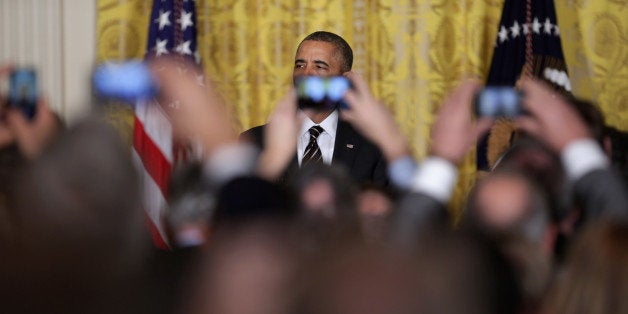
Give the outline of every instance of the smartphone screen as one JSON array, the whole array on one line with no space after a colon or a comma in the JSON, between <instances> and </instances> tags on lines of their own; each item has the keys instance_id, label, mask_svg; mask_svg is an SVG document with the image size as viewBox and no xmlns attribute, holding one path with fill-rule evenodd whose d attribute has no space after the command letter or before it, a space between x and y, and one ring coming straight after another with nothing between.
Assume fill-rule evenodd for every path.
<instances>
[{"instance_id":1,"label":"smartphone screen","mask_svg":"<svg viewBox=\"0 0 628 314\"><path fill-rule=\"evenodd\" d=\"M95 91L99 97L121 100L130 103L134 103L137 101L150 99L156 96L158 91L157 83L153 77L151 71L145 63L140 61L129 61L120 63L108 63L99 65L95 70L92 78Z\"/></svg>"},{"instance_id":2,"label":"smartphone screen","mask_svg":"<svg viewBox=\"0 0 628 314\"><path fill-rule=\"evenodd\" d=\"M36 105L38 96L37 77L34 69L23 68L14 70L10 75L9 99L8 100L10 105L19 108L29 119L33 118L36 112Z\"/></svg>"},{"instance_id":3,"label":"smartphone screen","mask_svg":"<svg viewBox=\"0 0 628 314\"><path fill-rule=\"evenodd\" d=\"M522 114L523 112L521 101L521 92L509 87L487 87L476 95L474 106L476 115L479 117L506 117L513 118Z\"/></svg>"},{"instance_id":4,"label":"smartphone screen","mask_svg":"<svg viewBox=\"0 0 628 314\"><path fill-rule=\"evenodd\" d=\"M326 78L313 76L307 76L296 79L296 84L299 108L306 109L320 110L320 111L338 108L346 108L346 104L342 99L351 86L350 82L346 77L338 76Z\"/></svg>"}]
</instances>

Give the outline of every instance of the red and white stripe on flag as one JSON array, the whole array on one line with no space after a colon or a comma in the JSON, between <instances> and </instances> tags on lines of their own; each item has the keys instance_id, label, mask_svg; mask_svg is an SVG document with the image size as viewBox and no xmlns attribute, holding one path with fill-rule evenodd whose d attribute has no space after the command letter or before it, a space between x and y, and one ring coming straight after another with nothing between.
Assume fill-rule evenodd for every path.
<instances>
[{"instance_id":1,"label":"red and white stripe on flag","mask_svg":"<svg viewBox=\"0 0 628 314\"><path fill-rule=\"evenodd\" d=\"M168 205L166 199L173 158L172 147L172 131L170 123L159 105L143 103L136 106L135 115L133 141L133 158L139 170L140 184L142 188L142 202L155 245L161 248L168 248L167 239L163 225L163 216Z\"/></svg>"},{"instance_id":2,"label":"red and white stripe on flag","mask_svg":"<svg viewBox=\"0 0 628 314\"><path fill-rule=\"evenodd\" d=\"M136 105L133 140L133 155L138 165L143 192L143 205L155 244L163 249L169 247L163 223L163 218L168 207L167 193L171 171L176 160L173 149L177 149L173 144L172 127L161 107L155 104L142 103ZM151 58L163 56L175 56L189 59L200 64L200 56L197 49L196 12L195 1L179 0L155 0L153 3L151 17L148 27L148 37L146 57Z\"/></svg>"}]
</instances>

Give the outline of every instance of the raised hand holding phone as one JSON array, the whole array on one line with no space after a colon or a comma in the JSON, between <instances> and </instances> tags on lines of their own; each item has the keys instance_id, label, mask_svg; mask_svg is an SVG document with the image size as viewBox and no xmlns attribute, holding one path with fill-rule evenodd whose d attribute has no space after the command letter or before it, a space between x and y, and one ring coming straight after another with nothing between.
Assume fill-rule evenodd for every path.
<instances>
[{"instance_id":1,"label":"raised hand holding phone","mask_svg":"<svg viewBox=\"0 0 628 314\"><path fill-rule=\"evenodd\" d=\"M2 108L3 117L0 123L0 147L15 143L23 155L28 158L36 158L50 141L54 139L62 127L61 122L55 114L50 109L46 100L39 96L37 78L35 70L31 68L15 68L11 66L0 66L0 79L9 78L9 93L6 97L7 107ZM0 99L5 99L1 95Z\"/></svg>"},{"instance_id":2,"label":"raised hand holding phone","mask_svg":"<svg viewBox=\"0 0 628 314\"><path fill-rule=\"evenodd\" d=\"M375 143L382 151L388 161L390 162L398 158L409 154L409 150L406 138L401 132L393 116L386 106L372 95L366 81L357 73L350 71L344 75L351 80L353 88L347 91L344 98L348 104L348 108L341 111L341 117L357 129L366 137Z\"/></svg>"}]
</instances>

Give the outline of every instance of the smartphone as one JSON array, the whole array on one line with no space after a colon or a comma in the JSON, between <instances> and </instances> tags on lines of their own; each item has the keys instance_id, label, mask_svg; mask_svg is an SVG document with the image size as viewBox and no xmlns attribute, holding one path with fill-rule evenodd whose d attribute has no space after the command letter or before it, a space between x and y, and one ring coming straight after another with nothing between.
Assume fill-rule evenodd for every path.
<instances>
[{"instance_id":1,"label":"smartphone","mask_svg":"<svg viewBox=\"0 0 628 314\"><path fill-rule=\"evenodd\" d=\"M319 111L323 111L336 108L346 109L348 106L343 100L344 95L351 87L351 83L346 77L340 76L329 77L305 76L297 78L295 82L297 91L298 103L299 108L304 109L311 109Z\"/></svg>"},{"instance_id":2,"label":"smartphone","mask_svg":"<svg viewBox=\"0 0 628 314\"><path fill-rule=\"evenodd\" d=\"M35 115L37 106L38 90L37 78L36 71L31 68L17 68L10 73L9 82L9 90L8 101L9 105L20 109L28 119L32 119Z\"/></svg>"},{"instance_id":3,"label":"smartphone","mask_svg":"<svg viewBox=\"0 0 628 314\"><path fill-rule=\"evenodd\" d=\"M523 114L524 112L522 105L522 92L510 87L488 86L476 95L474 103L474 110L477 117L500 117L515 118Z\"/></svg>"},{"instance_id":4,"label":"smartphone","mask_svg":"<svg viewBox=\"0 0 628 314\"><path fill-rule=\"evenodd\" d=\"M115 63L109 62L101 64L95 68L92 78L94 90L98 97L120 100L131 103L142 100L147 100L156 96L158 92L158 87L151 71L145 63L141 61L126 61L128 62Z\"/></svg>"}]
</instances>

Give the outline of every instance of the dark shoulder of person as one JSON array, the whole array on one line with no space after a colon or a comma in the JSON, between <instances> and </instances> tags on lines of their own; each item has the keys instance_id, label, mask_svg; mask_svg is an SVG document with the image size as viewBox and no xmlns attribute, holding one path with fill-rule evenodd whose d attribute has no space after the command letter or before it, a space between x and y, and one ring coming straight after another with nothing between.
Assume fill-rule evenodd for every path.
<instances>
[{"instance_id":1,"label":"dark shoulder of person","mask_svg":"<svg viewBox=\"0 0 628 314\"><path fill-rule=\"evenodd\" d=\"M263 148L264 144L264 135L265 125L261 125L249 129L241 133L239 137L239 141L242 142L247 142L252 143L259 147L260 149Z\"/></svg>"}]
</instances>

